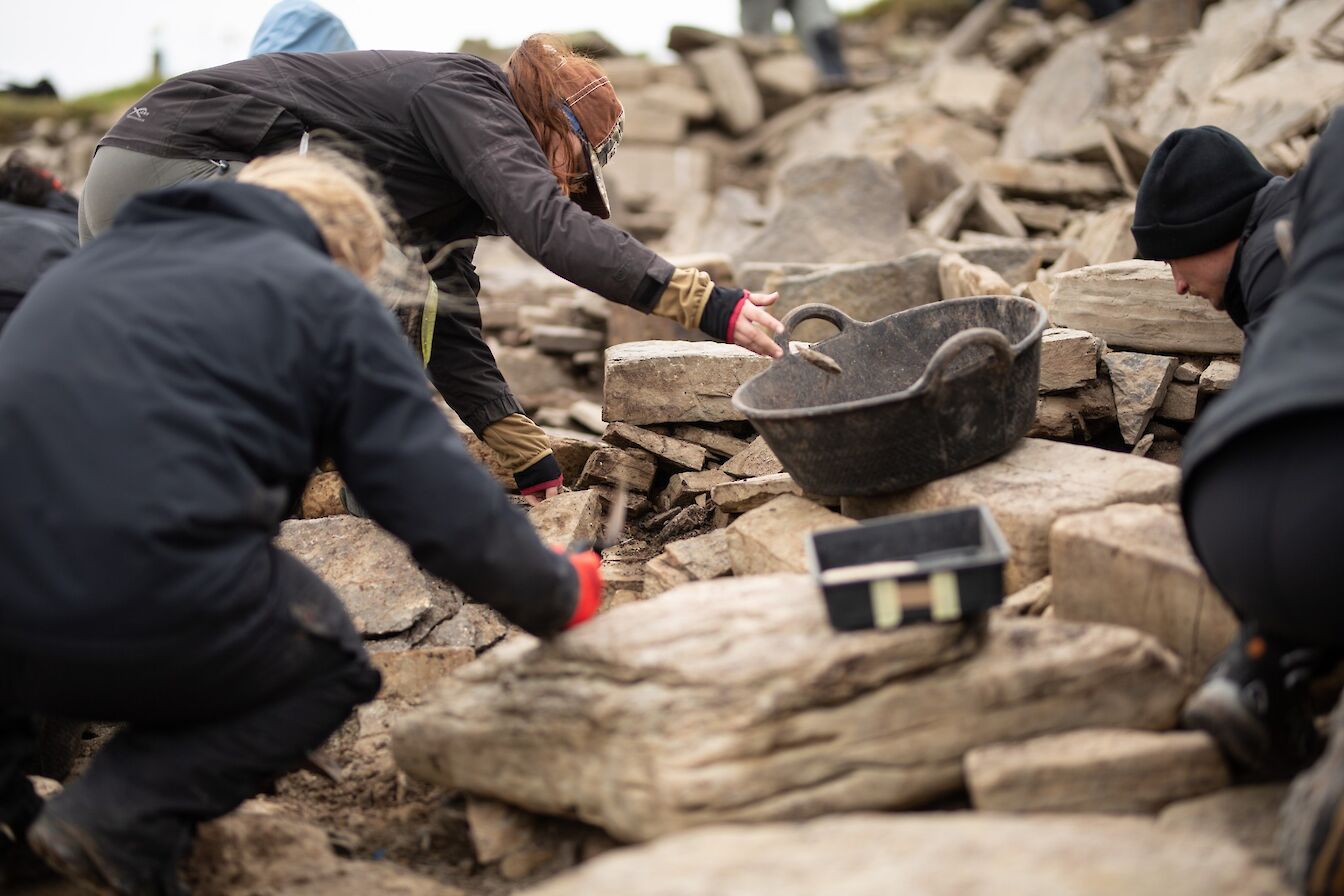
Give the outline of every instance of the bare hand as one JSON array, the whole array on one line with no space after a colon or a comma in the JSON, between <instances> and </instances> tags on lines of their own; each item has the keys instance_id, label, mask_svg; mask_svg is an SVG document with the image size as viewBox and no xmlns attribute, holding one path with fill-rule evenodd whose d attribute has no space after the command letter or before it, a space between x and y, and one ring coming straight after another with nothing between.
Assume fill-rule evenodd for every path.
<instances>
[{"instance_id":1,"label":"bare hand","mask_svg":"<svg viewBox=\"0 0 1344 896\"><path fill-rule=\"evenodd\" d=\"M529 506L536 506L542 503L545 499L556 496L560 493L560 486L555 486L545 490L544 492L539 492L523 495L524 499Z\"/></svg>"},{"instance_id":2,"label":"bare hand","mask_svg":"<svg viewBox=\"0 0 1344 896\"><path fill-rule=\"evenodd\" d=\"M758 354L773 358L780 358L784 352L775 342L771 334L784 334L784 326L763 308L777 301L778 293L759 295L748 292L734 329L733 342Z\"/></svg>"}]
</instances>

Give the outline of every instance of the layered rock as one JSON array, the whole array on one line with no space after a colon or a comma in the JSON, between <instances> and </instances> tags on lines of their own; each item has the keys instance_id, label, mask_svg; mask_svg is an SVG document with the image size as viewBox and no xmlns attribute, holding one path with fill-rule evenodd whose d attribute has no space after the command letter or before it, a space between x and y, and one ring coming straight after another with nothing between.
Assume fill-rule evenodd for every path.
<instances>
[{"instance_id":1,"label":"layered rock","mask_svg":"<svg viewBox=\"0 0 1344 896\"><path fill-rule=\"evenodd\" d=\"M1143 634L1119 628L1015 620L993 621L983 633L958 625L908 627L889 632L836 633L828 626L820 595L807 576L771 576L703 582L678 588L653 601L622 606L550 643L518 638L453 674L429 704L402 719L393 740L397 762L415 776L545 813L576 815L626 840L644 840L695 825L808 817L829 812L919 806L962 786L961 757L976 746L1083 727L1166 728L1172 724L1184 693L1175 658Z\"/></svg>"},{"instance_id":2,"label":"layered rock","mask_svg":"<svg viewBox=\"0 0 1344 896\"><path fill-rule=\"evenodd\" d=\"M1049 527L1061 516L1122 502L1157 503L1176 500L1180 475L1176 469L1158 462L1089 447L1027 438L1007 453L976 467L908 491L885 496L844 499L844 514L860 519L887 515L984 503L993 514L1014 552L1005 569L1005 589L1011 592L1043 577L1050 570Z\"/></svg>"}]
</instances>

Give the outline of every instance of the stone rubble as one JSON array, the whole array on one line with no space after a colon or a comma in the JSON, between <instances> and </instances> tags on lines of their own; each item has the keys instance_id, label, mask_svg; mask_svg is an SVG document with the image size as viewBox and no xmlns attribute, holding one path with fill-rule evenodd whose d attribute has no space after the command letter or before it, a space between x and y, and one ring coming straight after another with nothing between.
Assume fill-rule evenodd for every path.
<instances>
[{"instance_id":1,"label":"stone rubble","mask_svg":"<svg viewBox=\"0 0 1344 896\"><path fill-rule=\"evenodd\" d=\"M360 744L385 743L396 724L398 761L413 775L471 793L462 808L476 864L509 881L549 874L587 854L592 832L560 831L532 812L579 816L631 841L724 820L755 823L861 810L925 807L968 786L976 811L904 818L856 816L681 835L604 859L535 892L597 894L626 866L671 893L889 892L891 879L927 875L929 893L1093 892L1114 846L1117 892L1278 892L1247 814L1266 827L1274 790L1226 789L1225 772L1197 736L1169 732L1180 701L1230 639L1236 624L1193 557L1176 507L1181 442L1207 406L1236 381L1243 340L1232 320L1197 297L1177 296L1165 265L1135 259L1133 190L1155 145L1171 127L1214 122L1241 136L1276 175L1301 168L1332 104L1344 98L1344 0L1220 0L1140 0L1100 25L984 0L947 32L926 22L878 18L844 30L856 86L826 94L794 41L758 42L680 26L668 38L677 63L625 56L596 33L583 38L600 53L627 110L626 138L607 172L616 223L678 264L707 270L717 283L780 294L775 313L822 301L862 322L957 296L1023 294L1048 308L1036 414L1029 438L996 460L900 494L824 501L804 494L730 398L770 361L594 296L543 269L505 239L481 240L481 329L523 408L548 431L569 491L525 512L544 541L563 546L595 541L620 487L626 490L626 539L603 552L603 617L545 645L420 570L403 547L373 523L347 515L339 473L328 464L313 477L278 540L336 589L385 675L384 696L360 713ZM806 571L806 534L874 516L985 503L1011 543L1003 604L989 624L834 634ZM88 127L33 123L22 144L77 187L107 120ZM725 878L752 837L782 858L802 831L835 831L810 861L819 876L771 877L769 862ZM866 883L837 881L835 859L852 846L847 824L880 836L889 869ZM288 892L357 892L376 866L313 856L313 882L281 879ZM896 847L921 838L952 854L994 849L993 872L942 869ZM470 453L510 492L514 477L456 420ZM686 837L696 858L659 878L660 851ZM1158 821L1053 815L1060 812L1152 812L1173 799ZM790 338L821 342L835 329L810 320ZM270 828L243 812L239 834L262 837ZM1048 843L1094 858L1062 863ZM1194 865L1169 843L1199 842ZM388 876L363 890L401 892ZM985 810L1035 811L1029 819Z\"/></svg>"},{"instance_id":2,"label":"stone rubble","mask_svg":"<svg viewBox=\"0 0 1344 896\"><path fill-rule=\"evenodd\" d=\"M913 626L889 632L836 633L827 625L819 593L807 576L739 577L685 585L649 601L625 605L545 645L522 636L455 672L426 704L399 720L392 745L399 765L413 776L550 814L571 815L602 827L619 839L642 841L694 825L790 819L871 808L914 808L955 792L962 785L961 759L975 746L1088 727L1169 729L1185 693L1176 659L1146 635L1124 628L1031 620L995 620L983 632L974 626Z\"/></svg>"},{"instance_id":3,"label":"stone rubble","mask_svg":"<svg viewBox=\"0 0 1344 896\"><path fill-rule=\"evenodd\" d=\"M965 775L972 802L976 809L994 812L1125 813L1154 813L1169 803L1210 793L1229 786L1229 773L1215 743L1203 732L1158 732L1089 729L973 749L965 756Z\"/></svg>"}]
</instances>

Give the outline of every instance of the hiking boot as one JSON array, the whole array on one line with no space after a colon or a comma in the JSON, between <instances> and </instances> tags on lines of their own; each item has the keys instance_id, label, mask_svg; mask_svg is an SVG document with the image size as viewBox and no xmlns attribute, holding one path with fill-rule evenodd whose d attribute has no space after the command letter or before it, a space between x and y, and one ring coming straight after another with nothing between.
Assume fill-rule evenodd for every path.
<instances>
[{"instance_id":1,"label":"hiking boot","mask_svg":"<svg viewBox=\"0 0 1344 896\"><path fill-rule=\"evenodd\" d=\"M1327 665L1324 652L1309 648L1288 649L1259 633L1254 627L1244 625L1236 641L1223 653L1198 690L1188 699L1181 716L1182 727L1208 732L1236 768L1256 778L1275 779L1288 778L1310 765L1321 754L1323 743L1310 710L1309 687L1312 677Z\"/></svg>"},{"instance_id":2,"label":"hiking boot","mask_svg":"<svg viewBox=\"0 0 1344 896\"><path fill-rule=\"evenodd\" d=\"M1344 709L1337 707L1331 721L1332 732L1326 752L1309 770L1298 776L1291 786L1282 808L1278 840L1279 852L1285 875L1298 891L1313 896L1344 893Z\"/></svg>"},{"instance_id":3,"label":"hiking boot","mask_svg":"<svg viewBox=\"0 0 1344 896\"><path fill-rule=\"evenodd\" d=\"M175 861L159 867L144 867L121 854L115 844L72 821L59 818L50 811L44 811L28 830L27 840L34 853L59 874L75 883L99 893L112 893L118 896L189 896L189 892L179 877Z\"/></svg>"}]
</instances>

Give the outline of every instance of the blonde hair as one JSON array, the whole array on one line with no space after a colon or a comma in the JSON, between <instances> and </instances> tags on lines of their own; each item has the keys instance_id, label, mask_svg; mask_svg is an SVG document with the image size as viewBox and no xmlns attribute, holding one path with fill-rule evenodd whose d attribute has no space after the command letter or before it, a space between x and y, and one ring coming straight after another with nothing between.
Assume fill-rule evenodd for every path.
<instances>
[{"instance_id":1,"label":"blonde hair","mask_svg":"<svg viewBox=\"0 0 1344 896\"><path fill-rule=\"evenodd\" d=\"M389 224L372 190L372 174L357 163L333 151L311 148L302 154L295 152L259 157L244 167L237 180L283 192L298 204L315 224L333 261L351 271L367 282L375 275L383 259L385 242L390 238Z\"/></svg>"}]
</instances>

